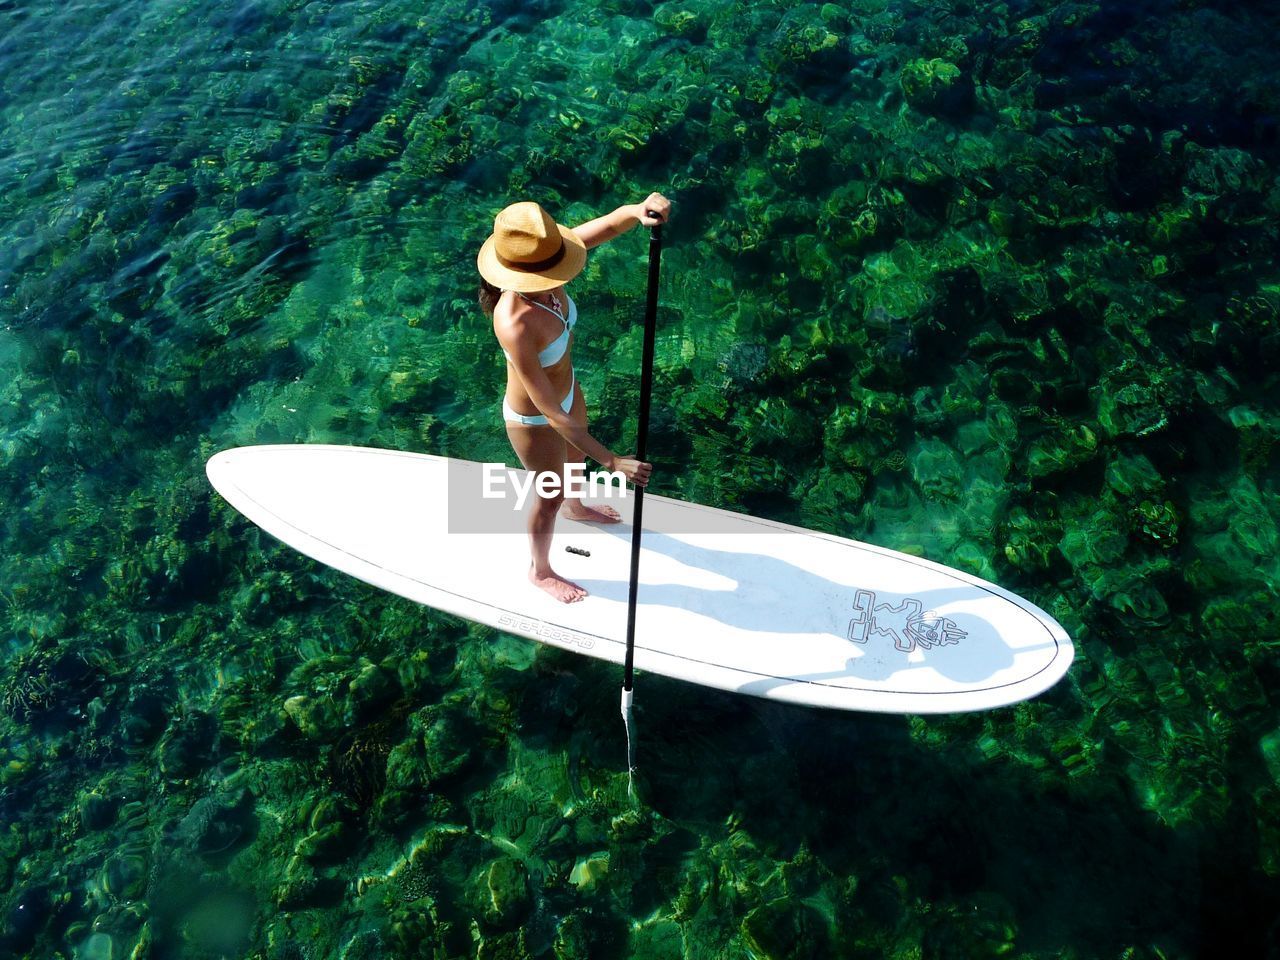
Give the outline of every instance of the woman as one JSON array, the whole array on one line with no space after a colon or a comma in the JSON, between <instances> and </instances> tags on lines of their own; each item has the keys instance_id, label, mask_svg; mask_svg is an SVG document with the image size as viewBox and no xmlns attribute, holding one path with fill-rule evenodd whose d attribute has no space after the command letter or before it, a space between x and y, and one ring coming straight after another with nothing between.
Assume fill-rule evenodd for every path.
<instances>
[{"instance_id":1,"label":"woman","mask_svg":"<svg viewBox=\"0 0 1280 960\"><path fill-rule=\"evenodd\" d=\"M607 523L618 522L619 516L611 507L593 506L562 495L567 468L589 457L610 471L619 471L637 486L646 485L653 466L648 463L615 454L588 434L584 397L573 370L571 348L578 311L563 286L583 269L587 250L631 230L637 223L652 226L666 222L670 201L654 192L643 203L628 205L571 229L558 225L536 202L520 202L504 208L496 217L493 235L482 245L477 262L482 279L480 295L481 308L492 316L494 331L507 359L507 385L502 408L508 437L524 468L539 473L549 470L561 476L560 492L550 497L535 497L528 519L532 558L529 580L565 604L585 598L585 589L555 574L548 557L558 512L573 520Z\"/></svg>"}]
</instances>

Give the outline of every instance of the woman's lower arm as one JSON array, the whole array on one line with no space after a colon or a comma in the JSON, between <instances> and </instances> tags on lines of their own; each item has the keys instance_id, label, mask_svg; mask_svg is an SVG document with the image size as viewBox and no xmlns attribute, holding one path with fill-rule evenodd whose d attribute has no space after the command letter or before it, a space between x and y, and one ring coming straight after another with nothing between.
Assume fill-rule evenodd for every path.
<instances>
[{"instance_id":1,"label":"woman's lower arm","mask_svg":"<svg viewBox=\"0 0 1280 960\"><path fill-rule=\"evenodd\" d=\"M585 426L572 422L567 416L562 419L558 418L548 418L550 425L568 442L607 469L613 469L614 455L609 449L590 436Z\"/></svg>"},{"instance_id":2,"label":"woman's lower arm","mask_svg":"<svg viewBox=\"0 0 1280 960\"><path fill-rule=\"evenodd\" d=\"M630 230L639 222L637 205L624 205L609 213L576 227L575 231L589 248L617 237Z\"/></svg>"},{"instance_id":3,"label":"woman's lower arm","mask_svg":"<svg viewBox=\"0 0 1280 960\"><path fill-rule=\"evenodd\" d=\"M665 223L669 215L671 203L659 193L652 193L641 203L623 205L611 212L575 227L575 231L588 249L629 231L639 223L651 227Z\"/></svg>"},{"instance_id":4,"label":"woman's lower arm","mask_svg":"<svg viewBox=\"0 0 1280 960\"><path fill-rule=\"evenodd\" d=\"M637 225L640 221L636 205L630 204L619 207L607 215L616 237L629 231Z\"/></svg>"}]
</instances>

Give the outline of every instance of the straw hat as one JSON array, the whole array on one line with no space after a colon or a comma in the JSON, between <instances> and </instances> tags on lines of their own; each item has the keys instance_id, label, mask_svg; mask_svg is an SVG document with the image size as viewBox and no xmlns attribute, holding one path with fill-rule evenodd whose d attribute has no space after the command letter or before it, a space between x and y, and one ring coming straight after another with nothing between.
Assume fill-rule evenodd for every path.
<instances>
[{"instance_id":1,"label":"straw hat","mask_svg":"<svg viewBox=\"0 0 1280 960\"><path fill-rule=\"evenodd\" d=\"M477 266L484 279L499 288L527 292L537 292L552 289L574 278L584 267L586 256L586 247L572 230L556 223L536 202L526 201L513 204L500 211L495 219L493 234L485 241L477 258Z\"/></svg>"}]
</instances>

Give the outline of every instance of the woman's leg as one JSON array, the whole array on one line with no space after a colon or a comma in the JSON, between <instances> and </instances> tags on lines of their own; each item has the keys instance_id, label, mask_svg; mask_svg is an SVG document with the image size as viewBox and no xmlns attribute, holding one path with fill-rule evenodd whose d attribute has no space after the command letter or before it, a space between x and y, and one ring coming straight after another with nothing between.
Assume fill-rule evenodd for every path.
<instances>
[{"instance_id":1,"label":"woman's leg","mask_svg":"<svg viewBox=\"0 0 1280 960\"><path fill-rule=\"evenodd\" d=\"M570 497L565 499L560 511L567 519L603 523L614 523L620 521L620 515L613 507L605 505L590 506L580 499ZM571 467L578 471L578 476L584 476L586 456L571 444L566 443L566 453L564 467L566 477ZM585 401L580 383L575 383L575 394L573 404L569 413L574 422L585 427L587 423Z\"/></svg>"},{"instance_id":2,"label":"woman's leg","mask_svg":"<svg viewBox=\"0 0 1280 960\"><path fill-rule=\"evenodd\" d=\"M530 581L562 602L575 602L586 596L585 590L555 573L550 564L549 556L557 513L563 498L561 492L547 498L537 496L536 487L527 518L532 560L529 576ZM521 424L508 421L506 427L510 442L525 469L538 473L545 471L561 474L563 488L563 471L566 458L566 442L550 426Z\"/></svg>"}]
</instances>

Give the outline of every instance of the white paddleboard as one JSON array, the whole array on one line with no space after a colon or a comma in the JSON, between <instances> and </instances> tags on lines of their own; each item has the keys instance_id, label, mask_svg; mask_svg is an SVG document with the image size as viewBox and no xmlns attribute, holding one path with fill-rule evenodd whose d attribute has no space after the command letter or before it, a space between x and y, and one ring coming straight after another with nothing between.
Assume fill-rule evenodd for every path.
<instances>
[{"instance_id":1,"label":"white paddleboard","mask_svg":"<svg viewBox=\"0 0 1280 960\"><path fill-rule=\"evenodd\" d=\"M645 495L636 625L635 668L730 691L812 706L897 713L943 713L993 708L1036 696L1062 677L1073 661L1074 647L1061 626L1037 606L974 576L917 557L801 528L649 494ZM562 604L528 582L529 551L522 518L507 501L477 501L484 482L479 463L379 449L323 445L279 445L231 449L217 454L206 464L210 482L231 505L275 537L324 564L417 602L530 639L615 663L624 662L633 497L606 500L622 514L624 522L610 527L559 520L550 557L556 571L590 591L580 603ZM484 509L501 532L482 532L476 510Z\"/></svg>"}]
</instances>

